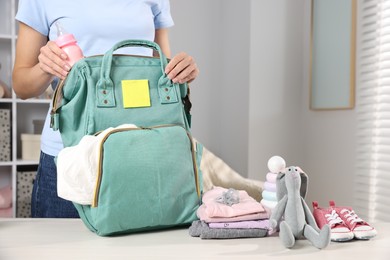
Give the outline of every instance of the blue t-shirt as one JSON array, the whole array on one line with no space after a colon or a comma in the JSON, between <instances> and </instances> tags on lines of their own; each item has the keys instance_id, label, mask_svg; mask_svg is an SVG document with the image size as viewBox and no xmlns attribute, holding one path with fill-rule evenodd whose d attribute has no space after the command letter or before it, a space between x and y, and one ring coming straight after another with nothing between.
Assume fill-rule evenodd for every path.
<instances>
[{"instance_id":1,"label":"blue t-shirt","mask_svg":"<svg viewBox=\"0 0 390 260\"><path fill-rule=\"evenodd\" d=\"M155 29L171 27L174 24L170 13L170 5L169 0L81 0L77 1L71 0L19 0L19 8L15 18L20 21L52 40L57 39L57 30L54 22L59 21L66 32L73 34L77 41L85 56L95 55L104 53L116 43L122 40L129 39L140 39L154 41ZM41 143L41 150L49 155L56 156L63 146L59 131L54 131L49 127L50 117L48 112L42 134ZM119 49L119 53L127 53L141 55L152 55L152 50L147 48L132 48Z\"/></svg>"}]
</instances>

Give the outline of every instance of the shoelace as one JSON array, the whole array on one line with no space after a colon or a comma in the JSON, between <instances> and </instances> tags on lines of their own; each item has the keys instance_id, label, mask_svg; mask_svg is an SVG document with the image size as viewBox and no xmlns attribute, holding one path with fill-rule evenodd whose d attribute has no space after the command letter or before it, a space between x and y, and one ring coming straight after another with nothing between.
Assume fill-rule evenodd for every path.
<instances>
[{"instance_id":1,"label":"shoelace","mask_svg":"<svg viewBox=\"0 0 390 260\"><path fill-rule=\"evenodd\" d=\"M329 214L325 214L325 216L327 219L328 223L332 226L336 225L337 224L342 224L344 223L342 219L340 217L335 210L331 210L333 211Z\"/></svg>"},{"instance_id":2,"label":"shoelace","mask_svg":"<svg viewBox=\"0 0 390 260\"><path fill-rule=\"evenodd\" d=\"M353 210L351 211L347 209L343 209L339 212L344 215L344 216L350 223L355 224L353 223L358 223L363 222L363 220L357 216L357 215Z\"/></svg>"}]
</instances>

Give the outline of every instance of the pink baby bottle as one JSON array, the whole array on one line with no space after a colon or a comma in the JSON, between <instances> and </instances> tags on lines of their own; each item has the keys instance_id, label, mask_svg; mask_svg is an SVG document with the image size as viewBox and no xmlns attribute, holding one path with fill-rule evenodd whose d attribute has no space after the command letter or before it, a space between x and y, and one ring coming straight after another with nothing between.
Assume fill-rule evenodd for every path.
<instances>
[{"instance_id":1,"label":"pink baby bottle","mask_svg":"<svg viewBox=\"0 0 390 260\"><path fill-rule=\"evenodd\" d=\"M58 21L56 23L57 30L57 34L58 38L55 41L58 46L66 53L68 57L67 62L72 66L79 60L84 57L83 53L79 46L78 47L77 42L73 34L67 33Z\"/></svg>"}]
</instances>

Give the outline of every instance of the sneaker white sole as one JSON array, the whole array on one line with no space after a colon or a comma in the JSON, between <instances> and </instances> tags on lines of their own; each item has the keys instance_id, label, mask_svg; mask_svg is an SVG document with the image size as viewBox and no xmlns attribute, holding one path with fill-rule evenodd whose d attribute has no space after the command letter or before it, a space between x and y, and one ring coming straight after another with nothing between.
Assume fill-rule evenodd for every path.
<instances>
[{"instance_id":1,"label":"sneaker white sole","mask_svg":"<svg viewBox=\"0 0 390 260\"><path fill-rule=\"evenodd\" d=\"M371 239L372 238L376 236L377 234L377 232L374 228L373 230L357 231L353 231L354 235L356 239L365 240Z\"/></svg>"},{"instance_id":2,"label":"sneaker white sole","mask_svg":"<svg viewBox=\"0 0 390 260\"><path fill-rule=\"evenodd\" d=\"M331 241L338 242L343 242L351 240L354 238L354 233L347 228L345 227L336 227L331 229Z\"/></svg>"},{"instance_id":3,"label":"sneaker white sole","mask_svg":"<svg viewBox=\"0 0 390 260\"><path fill-rule=\"evenodd\" d=\"M331 233L331 241L338 242L343 242L352 240L355 236L354 235L352 232L347 232L349 233Z\"/></svg>"}]
</instances>

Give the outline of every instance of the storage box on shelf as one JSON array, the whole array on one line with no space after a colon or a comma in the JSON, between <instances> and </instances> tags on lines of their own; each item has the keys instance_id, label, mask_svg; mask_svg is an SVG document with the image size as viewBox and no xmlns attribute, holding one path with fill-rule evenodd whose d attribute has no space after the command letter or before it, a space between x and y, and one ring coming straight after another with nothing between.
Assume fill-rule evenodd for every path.
<instances>
[{"instance_id":1,"label":"storage box on shelf","mask_svg":"<svg viewBox=\"0 0 390 260\"><path fill-rule=\"evenodd\" d=\"M36 171L20 171L18 172L17 173L17 188L16 211L16 217L21 218L26 218L31 217L31 194L34 180L35 180L36 175Z\"/></svg>"},{"instance_id":2,"label":"storage box on shelf","mask_svg":"<svg viewBox=\"0 0 390 260\"><path fill-rule=\"evenodd\" d=\"M41 135L39 134L21 134L22 150L22 160L28 160L37 161L39 160L40 150L40 145Z\"/></svg>"},{"instance_id":3,"label":"storage box on shelf","mask_svg":"<svg viewBox=\"0 0 390 260\"><path fill-rule=\"evenodd\" d=\"M0 109L0 161L4 162L11 161L11 114L9 109Z\"/></svg>"},{"instance_id":4,"label":"storage box on shelf","mask_svg":"<svg viewBox=\"0 0 390 260\"><path fill-rule=\"evenodd\" d=\"M42 131L42 124L48 111L48 100L34 99L22 101L23 100L17 100L16 108L18 113L17 114L16 124L18 125L17 133L17 153L16 155L20 163L25 163L30 160L36 164L38 161L40 149L40 135Z\"/></svg>"},{"instance_id":5,"label":"storage box on shelf","mask_svg":"<svg viewBox=\"0 0 390 260\"><path fill-rule=\"evenodd\" d=\"M11 197L11 206L5 214L0 205L0 217L10 217L26 216L25 212L20 209L18 215L16 208L18 204L17 196L21 197L20 189L23 176L26 177L25 173L35 173L37 166L40 149L39 145L38 136L41 131L43 121L47 113L51 96L51 88L40 97L35 99L21 100L11 91L12 81L12 70L15 54L18 25L14 18L17 10L18 0L0 0L0 65L1 63L0 76L1 84L7 87L11 95L0 97L0 111L9 111L7 112L0 112L0 116L5 113L7 118L8 123L3 125L0 117L0 192L1 195L1 189L10 187ZM29 198L24 197L22 201L29 201ZM1 150L4 143L6 148ZM3 135L3 131L9 134ZM23 192L31 192L26 190ZM24 196L31 196L27 194Z\"/></svg>"}]
</instances>

